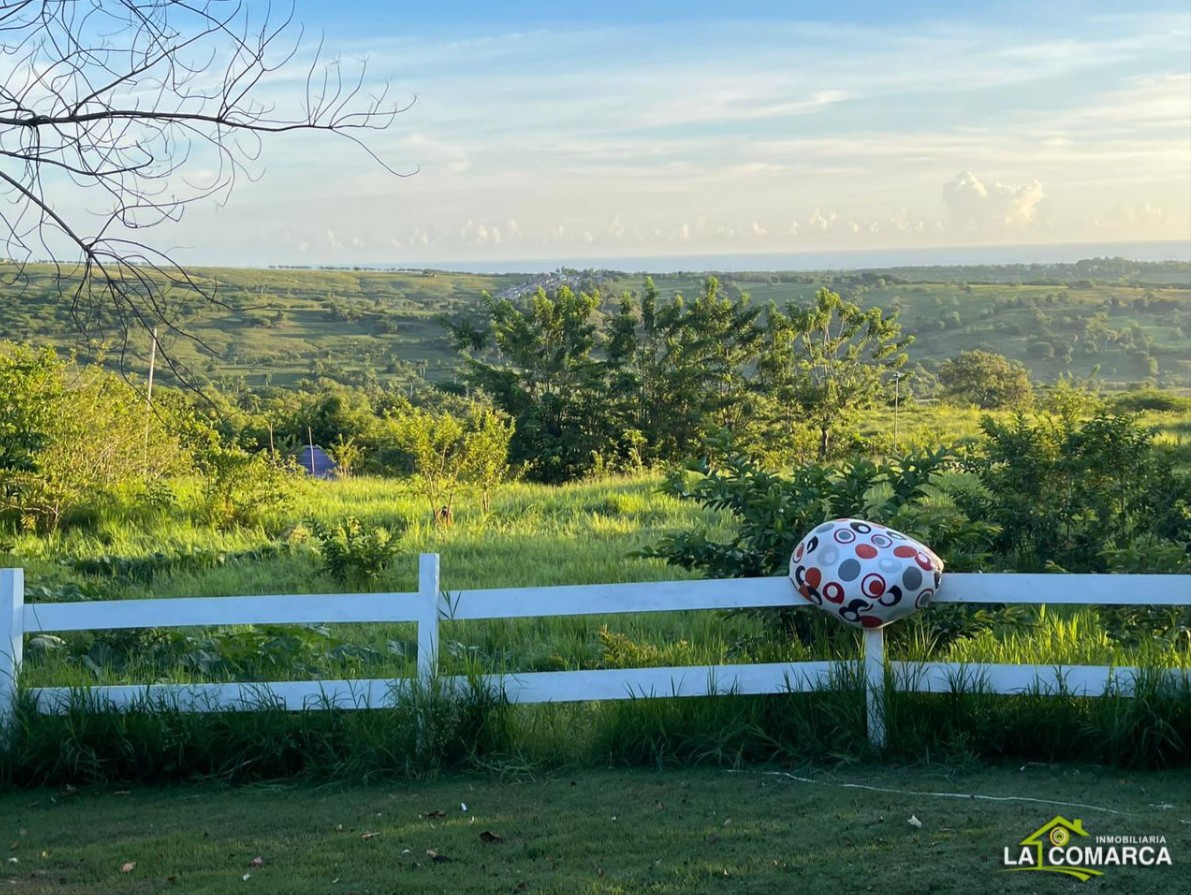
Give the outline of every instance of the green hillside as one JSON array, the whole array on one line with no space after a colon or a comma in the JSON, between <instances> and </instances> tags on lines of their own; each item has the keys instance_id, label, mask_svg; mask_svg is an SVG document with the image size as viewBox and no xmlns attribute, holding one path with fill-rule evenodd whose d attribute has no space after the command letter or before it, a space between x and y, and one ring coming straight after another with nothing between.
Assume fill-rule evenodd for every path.
<instances>
[{"instance_id":1,"label":"green hillside","mask_svg":"<svg viewBox=\"0 0 1191 895\"><path fill-rule=\"evenodd\" d=\"M727 294L749 293L756 303L806 301L824 284L857 302L900 311L905 330L916 336L910 360L929 370L962 351L981 347L1024 362L1036 381L1051 381L1067 371L1083 378L1093 373L1109 388L1147 380L1163 388L1191 389L1191 264L1146 264L1104 260L1052 266L899 269L858 273L718 273ZM192 292L175 289L167 296L176 324L186 335L163 331L162 346L194 379L229 386L291 386L311 377L355 384L450 380L456 361L437 318L465 316L475 310L482 292L512 295L540 284L550 288L564 280L574 288L599 289L605 300L641 287L645 275L608 271L568 271L561 275L486 275L423 271L204 269L195 273L199 285L216 291L221 307ZM90 320L87 334L81 337L51 267L30 267L24 281L0 286L0 339L51 344L118 367L120 355L119 330L107 319ZM654 275L662 296L700 292L704 273ZM123 358L128 370L144 370L148 363L148 337L136 332Z\"/></svg>"}]
</instances>

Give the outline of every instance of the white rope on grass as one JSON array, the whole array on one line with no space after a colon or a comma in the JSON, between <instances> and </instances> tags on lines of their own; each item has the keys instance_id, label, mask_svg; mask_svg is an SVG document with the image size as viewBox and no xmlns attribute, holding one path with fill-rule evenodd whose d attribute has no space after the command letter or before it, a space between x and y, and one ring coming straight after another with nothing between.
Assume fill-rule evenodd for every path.
<instances>
[{"instance_id":1,"label":"white rope on grass","mask_svg":"<svg viewBox=\"0 0 1191 895\"><path fill-rule=\"evenodd\" d=\"M761 773L766 776L778 776L803 783L862 790L907 796L918 796L964 800L977 800L999 802L1011 802L1015 801L1097 811L1125 816L1132 816L1129 812L1087 804L1043 799L1021 796L997 796L969 793L929 792L897 789L854 783L839 783L802 777L786 772L770 771ZM729 773L749 773L742 771L729 771Z\"/></svg>"}]
</instances>

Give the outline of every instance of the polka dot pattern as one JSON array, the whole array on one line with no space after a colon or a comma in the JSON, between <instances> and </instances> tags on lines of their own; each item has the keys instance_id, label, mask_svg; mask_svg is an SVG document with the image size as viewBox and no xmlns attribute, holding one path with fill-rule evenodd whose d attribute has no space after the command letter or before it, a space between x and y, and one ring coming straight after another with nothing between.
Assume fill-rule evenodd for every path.
<instances>
[{"instance_id":1,"label":"polka dot pattern","mask_svg":"<svg viewBox=\"0 0 1191 895\"><path fill-rule=\"evenodd\" d=\"M854 627L878 628L900 619L927 605L937 591L942 578L943 562L928 547L901 533L877 524L853 519L837 519L819 526L802 540L793 551L790 563L790 578L801 597Z\"/></svg>"}]
</instances>

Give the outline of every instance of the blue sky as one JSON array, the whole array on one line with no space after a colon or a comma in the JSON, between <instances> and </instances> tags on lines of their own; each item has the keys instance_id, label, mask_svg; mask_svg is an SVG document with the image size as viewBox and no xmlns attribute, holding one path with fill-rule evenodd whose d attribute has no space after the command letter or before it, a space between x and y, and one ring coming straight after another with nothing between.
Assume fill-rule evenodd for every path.
<instances>
[{"instance_id":1,"label":"blue sky","mask_svg":"<svg viewBox=\"0 0 1191 895\"><path fill-rule=\"evenodd\" d=\"M394 178L352 146L306 136L275 140L266 146L260 181L240 184L227 206L193 208L176 234L197 260L233 263L382 263L800 251L903 246L1025 244L1191 238L1191 10L1186 3L891 3L482 3L404 4L299 0L295 14L347 68L366 58L369 83L387 82L394 95L417 100L369 145L393 168L414 176ZM279 104L299 102L300 79L279 79L269 87Z\"/></svg>"}]
</instances>

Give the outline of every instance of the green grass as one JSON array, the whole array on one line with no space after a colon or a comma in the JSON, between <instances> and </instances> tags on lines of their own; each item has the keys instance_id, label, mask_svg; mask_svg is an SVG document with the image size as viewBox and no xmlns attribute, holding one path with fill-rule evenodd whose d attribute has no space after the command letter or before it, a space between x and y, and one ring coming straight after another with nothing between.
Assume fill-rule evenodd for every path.
<instances>
[{"instance_id":1,"label":"green grass","mask_svg":"<svg viewBox=\"0 0 1191 895\"><path fill-rule=\"evenodd\" d=\"M261 593L334 593L348 590L327 576L302 522L357 516L368 525L404 525L403 554L373 589L404 592L416 590L416 553L438 552L446 589L676 579L689 573L628 555L668 530L700 524L723 536L722 518L657 493L657 477L638 477L552 488L521 484L500 490L488 515L473 500L460 503L453 528L434 528L420 498L401 484L373 478L307 485L290 513L270 529L214 532L195 522L196 484L182 485L175 506L138 519L102 516L95 530L74 529L51 541L10 534L12 554L0 563L27 566L29 599L206 596ZM391 716L381 713L200 717L79 711L64 719L31 718L19 747L0 763L0 780L89 780L210 777L239 780L298 774L315 779L346 779L425 772L411 757L411 733L394 739ZM448 766L519 762L527 766L765 762L866 754L863 701L854 685L838 693L766 698L741 697L522 708L493 719L485 747L462 750ZM343 625L322 627L244 626L192 631L94 632L64 635L57 650L29 641L23 683L27 687L162 682L409 677L414 670L413 625ZM1125 765L1184 766L1191 757L1191 694L1154 687L1140 698L1068 699L898 695L891 710L892 755L1094 760ZM855 634L809 645L776 639L756 614L672 613L443 623L441 668L452 674L854 658L860 654ZM1138 665L1152 670L1189 667L1191 654L1177 636L1163 642L1114 628L1114 618L1094 609L1029 609L1021 618L940 646L932 644L934 618L950 610L940 605L895 629L888 650L893 660ZM98 563L113 575L82 573Z\"/></svg>"},{"instance_id":2,"label":"green grass","mask_svg":"<svg viewBox=\"0 0 1191 895\"><path fill-rule=\"evenodd\" d=\"M355 516L368 525L405 526L403 544L407 556L429 551L441 554L446 587L488 587L615 582L683 577L683 573L652 560L630 558L629 553L655 541L666 530L697 524L717 527L717 516L657 492L661 477L655 475L579 483L562 489L522 483L503 486L493 498L491 514L482 513L477 500L463 499L456 507L453 527L435 528L425 502L406 481L360 477L339 482L304 483L291 509L266 529L213 530L198 518L198 482L175 483L176 505L168 511L136 517L138 508L108 513L92 528L77 528L45 539L34 535L0 534L0 547L26 567L29 585L58 584L73 578L59 561L113 556L139 557L207 552L238 553L274 544L278 537L298 549L269 563L231 562L212 569L175 571L167 567L149 585L121 579L104 583L112 598L150 596L203 596L235 593L330 592L344 589L320 572L305 524ZM416 590L416 562L399 562L375 590Z\"/></svg>"},{"instance_id":3,"label":"green grass","mask_svg":"<svg viewBox=\"0 0 1191 895\"><path fill-rule=\"evenodd\" d=\"M494 497L491 514L484 514L474 500L460 503L451 529L435 528L421 499L400 483L377 478L308 485L284 522L278 524L283 549L261 560L253 553L277 542L264 530L218 533L196 522L188 506L198 498L193 485L183 488L173 512L136 525L123 521L91 531L74 530L55 540L14 535L11 558L0 562L25 566L30 602L56 595L72 584L94 596L112 599L283 593L336 593L349 589L324 573L314 545L298 523L356 517L368 525L404 525L403 554L372 590L415 592L418 552L439 552L446 590L681 579L692 573L629 555L672 529L698 524L722 532L719 517L657 492L657 476L586 483L560 489L526 484L507 485ZM635 641L661 644L694 643L689 661L723 661L735 640L760 635L760 625L745 618L726 624L710 613L666 613L658 615L460 623L445 626L445 668L456 671L479 655L490 670L552 670L598 666L605 662L600 633L605 624ZM328 663L324 675L384 676L408 673L409 659L392 654L389 643L414 641L412 625L347 625L333 627L334 643L349 642L376 652L367 663ZM27 684L83 686L96 680L87 667L30 651ZM105 667L101 682L195 678L182 667L165 668L139 644L128 642L134 653L128 666ZM163 553L162 570L147 580L80 574L71 564L110 557L140 559ZM196 568L175 568L169 557L224 553L233 558ZM269 669L270 680L302 674L301 667Z\"/></svg>"},{"instance_id":4,"label":"green grass","mask_svg":"<svg viewBox=\"0 0 1191 895\"><path fill-rule=\"evenodd\" d=\"M15 863L0 863L0 889L21 893L114 893L156 891L199 893L358 893L424 892L586 895L818 892L947 893L1019 893L1076 891L1075 881L1001 871L1002 853L1057 815L1082 820L1090 835L1165 835L1175 866L1149 869L1109 867L1088 891L1191 893L1185 865L1191 854L1191 777L1166 773L1122 773L1083 767L959 769L926 765L902 769L862 767L800 770L793 776L760 772L585 770L520 780L487 775L448 776L431 781L342 788L275 785L230 789L207 785L158 789L31 790L0 795L0 842ZM956 793L974 798L942 798L928 793ZM502 838L486 844L484 831Z\"/></svg>"}]
</instances>

